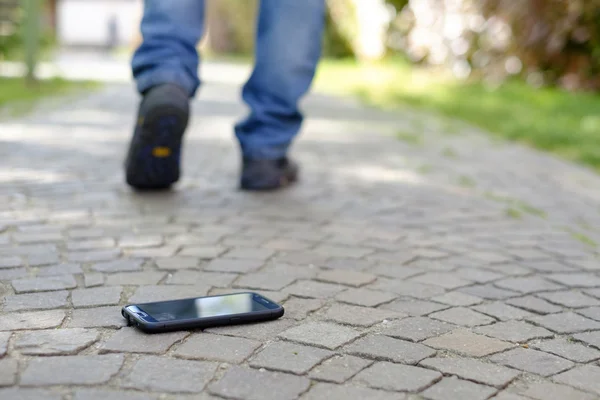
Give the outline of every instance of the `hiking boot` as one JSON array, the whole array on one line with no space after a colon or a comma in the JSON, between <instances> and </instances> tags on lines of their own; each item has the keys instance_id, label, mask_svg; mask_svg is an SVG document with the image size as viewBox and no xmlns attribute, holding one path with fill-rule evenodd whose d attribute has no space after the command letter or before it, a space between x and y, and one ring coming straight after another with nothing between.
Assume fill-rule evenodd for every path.
<instances>
[{"instance_id":1,"label":"hiking boot","mask_svg":"<svg viewBox=\"0 0 600 400\"><path fill-rule=\"evenodd\" d=\"M290 185L298 180L299 166L294 162L285 157L277 160L258 159L244 159L243 162L240 186L242 190L257 191L275 190Z\"/></svg>"},{"instance_id":2,"label":"hiking boot","mask_svg":"<svg viewBox=\"0 0 600 400\"><path fill-rule=\"evenodd\" d=\"M135 189L146 190L154 190L167 189L180 179L180 166L183 136L189 120L189 96L182 88L173 84L164 84L155 87L146 92L140 104L134 133L130 145L125 165L127 183Z\"/></svg>"}]
</instances>

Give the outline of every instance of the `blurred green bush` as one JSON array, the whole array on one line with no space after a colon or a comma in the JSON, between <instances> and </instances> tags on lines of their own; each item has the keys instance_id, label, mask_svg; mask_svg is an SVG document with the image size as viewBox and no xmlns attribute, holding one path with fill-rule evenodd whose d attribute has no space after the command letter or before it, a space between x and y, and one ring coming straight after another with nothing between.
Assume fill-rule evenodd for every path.
<instances>
[{"instance_id":1,"label":"blurred green bush","mask_svg":"<svg viewBox=\"0 0 600 400\"><path fill-rule=\"evenodd\" d=\"M20 59L23 57L24 35L23 29L26 22L27 15L23 11L23 5L21 1L7 0L0 0L0 59ZM55 45L55 39L54 34L43 25L40 20L41 31L40 29L39 45L41 51L46 51Z\"/></svg>"},{"instance_id":2,"label":"blurred green bush","mask_svg":"<svg viewBox=\"0 0 600 400\"><path fill-rule=\"evenodd\" d=\"M444 66L453 71L458 77L473 77L498 82L513 76L520 76L535 86L556 85L570 90L585 89L596 90L600 88L600 0L411 0L409 4L404 0L391 1L396 7L397 13L390 28L389 44L392 51L407 53L413 61Z\"/></svg>"}]
</instances>

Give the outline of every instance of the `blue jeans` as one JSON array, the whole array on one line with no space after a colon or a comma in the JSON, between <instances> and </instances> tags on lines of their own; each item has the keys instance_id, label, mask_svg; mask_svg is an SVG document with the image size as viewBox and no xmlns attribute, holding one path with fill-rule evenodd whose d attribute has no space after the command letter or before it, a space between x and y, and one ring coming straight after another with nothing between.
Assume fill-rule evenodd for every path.
<instances>
[{"instance_id":1,"label":"blue jeans","mask_svg":"<svg viewBox=\"0 0 600 400\"><path fill-rule=\"evenodd\" d=\"M255 61L253 72L243 88L242 97L250 109L250 115L235 126L235 132L240 144L243 155L248 158L275 159L285 156L290 145L300 129L303 118L297 103L309 89L320 57L325 15L325 0L261 0L260 5L256 40ZM140 93L158 84L173 83L181 85L193 98L200 84L198 73L199 62L196 47L204 31L204 0L145 0L145 7L141 27L143 42L134 55L132 62L133 75Z\"/></svg>"}]
</instances>

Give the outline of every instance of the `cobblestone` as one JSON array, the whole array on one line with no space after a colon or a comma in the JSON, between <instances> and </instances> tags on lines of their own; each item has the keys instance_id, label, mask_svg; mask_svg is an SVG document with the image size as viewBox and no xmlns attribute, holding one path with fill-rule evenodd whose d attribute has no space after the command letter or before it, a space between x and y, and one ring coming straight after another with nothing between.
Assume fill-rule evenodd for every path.
<instances>
[{"instance_id":1,"label":"cobblestone","mask_svg":"<svg viewBox=\"0 0 600 400\"><path fill-rule=\"evenodd\" d=\"M353 380L366 385L372 388L394 391L409 391L416 392L424 389L441 378L443 376L438 372L417 367L391 363L389 362L378 362L359 373Z\"/></svg>"},{"instance_id":2,"label":"cobblestone","mask_svg":"<svg viewBox=\"0 0 600 400\"><path fill-rule=\"evenodd\" d=\"M105 283L104 282L105 278L103 274L99 273L88 273L84 274L84 284L86 288L101 286Z\"/></svg>"},{"instance_id":3,"label":"cobblestone","mask_svg":"<svg viewBox=\"0 0 600 400\"><path fill-rule=\"evenodd\" d=\"M61 324L65 317L65 312L58 310L52 310L48 311L35 311L31 312L15 313L0 315L0 331L8 331L23 330L40 329L55 328Z\"/></svg>"},{"instance_id":4,"label":"cobblestone","mask_svg":"<svg viewBox=\"0 0 600 400\"><path fill-rule=\"evenodd\" d=\"M66 324L67 327L78 328L119 328L126 325L126 320L122 317L120 307L98 307L100 308L78 309L74 310L70 319Z\"/></svg>"},{"instance_id":5,"label":"cobblestone","mask_svg":"<svg viewBox=\"0 0 600 400\"><path fill-rule=\"evenodd\" d=\"M572 341L564 339L555 339L534 344L532 347L570 360L575 362L586 363L600 358L600 352L594 349ZM575 338L584 342L586 342L586 333L580 335L576 335ZM600 344L600 341L595 343Z\"/></svg>"},{"instance_id":6,"label":"cobblestone","mask_svg":"<svg viewBox=\"0 0 600 400\"><path fill-rule=\"evenodd\" d=\"M22 354L29 355L70 355L75 354L91 345L97 341L99 337L99 333L94 330L89 330L78 328L68 329L25 332L15 341L14 348Z\"/></svg>"},{"instance_id":7,"label":"cobblestone","mask_svg":"<svg viewBox=\"0 0 600 400\"><path fill-rule=\"evenodd\" d=\"M202 361L176 360L163 357L151 356L146 356L137 361L128 377L124 380L123 387L145 390L163 392L188 393L200 393L212 378L217 368L217 363Z\"/></svg>"},{"instance_id":8,"label":"cobblestone","mask_svg":"<svg viewBox=\"0 0 600 400\"><path fill-rule=\"evenodd\" d=\"M193 269L198 267L199 262L197 258L193 257L185 257L176 256L168 258L161 258L154 260L158 268L162 270L178 270Z\"/></svg>"},{"instance_id":9,"label":"cobblestone","mask_svg":"<svg viewBox=\"0 0 600 400\"><path fill-rule=\"evenodd\" d=\"M158 399L158 396L140 392L105 389L79 389L74 392L73 399L76 400L104 400L108 399L115 400L154 400Z\"/></svg>"},{"instance_id":10,"label":"cobblestone","mask_svg":"<svg viewBox=\"0 0 600 400\"><path fill-rule=\"evenodd\" d=\"M237 274L216 273L210 272L202 272L187 270L183 270L174 273L173 275L168 277L166 282L167 284L186 285L192 284L219 287L229 287L231 284L238 276ZM250 288L254 287L257 289L268 289L267 287L261 288L257 284L256 288L254 285L241 286L241 287Z\"/></svg>"},{"instance_id":11,"label":"cobblestone","mask_svg":"<svg viewBox=\"0 0 600 400\"><path fill-rule=\"evenodd\" d=\"M437 400L452 398L468 400L483 400L487 399L497 391L490 387L459 379L455 377L451 377L449 378L445 378L423 392L422 394L426 399Z\"/></svg>"},{"instance_id":12,"label":"cobblestone","mask_svg":"<svg viewBox=\"0 0 600 400\"><path fill-rule=\"evenodd\" d=\"M287 330L280 334L282 338L301 343L310 345L314 345L324 347L333 350L361 335L354 329L331 323L323 322L311 322L303 325L297 326Z\"/></svg>"},{"instance_id":13,"label":"cobblestone","mask_svg":"<svg viewBox=\"0 0 600 400\"><path fill-rule=\"evenodd\" d=\"M274 275L268 272L258 272L245 275L238 279L233 287L270 290L279 290L289 285L296 280L296 277L283 275Z\"/></svg>"},{"instance_id":14,"label":"cobblestone","mask_svg":"<svg viewBox=\"0 0 600 400\"><path fill-rule=\"evenodd\" d=\"M358 287L368 284L376 280L377 276L375 275L362 272L355 271L341 270L327 270L329 271L324 271L318 274L317 279L325 282L342 284L343 285Z\"/></svg>"},{"instance_id":15,"label":"cobblestone","mask_svg":"<svg viewBox=\"0 0 600 400\"><path fill-rule=\"evenodd\" d=\"M349 289L338 294L335 299L341 302L360 306L371 307L375 307L394 300L397 296L391 293L383 292L359 288L361 289Z\"/></svg>"},{"instance_id":16,"label":"cobblestone","mask_svg":"<svg viewBox=\"0 0 600 400\"><path fill-rule=\"evenodd\" d=\"M204 285L173 285L159 286L150 285L146 286L139 286L134 293L129 299L129 303L140 303L164 301L170 300L203 296L208 294L209 287Z\"/></svg>"},{"instance_id":17,"label":"cobblestone","mask_svg":"<svg viewBox=\"0 0 600 400\"><path fill-rule=\"evenodd\" d=\"M442 287L446 289L454 289L471 284L473 282L468 280L462 279L458 277L451 273L427 273L410 279L411 282L417 282Z\"/></svg>"},{"instance_id":18,"label":"cobblestone","mask_svg":"<svg viewBox=\"0 0 600 400\"><path fill-rule=\"evenodd\" d=\"M600 278L595 275L591 273L579 273L575 274L552 274L548 276L548 279L555 282L571 287L592 288L596 287L600 287Z\"/></svg>"},{"instance_id":19,"label":"cobblestone","mask_svg":"<svg viewBox=\"0 0 600 400\"><path fill-rule=\"evenodd\" d=\"M582 293L569 290L570 291L565 291L545 293L539 293L538 296L552 303L556 304L561 305L568 308L578 308L595 306L600 305L600 301L596 299L586 295Z\"/></svg>"},{"instance_id":20,"label":"cobblestone","mask_svg":"<svg viewBox=\"0 0 600 400\"><path fill-rule=\"evenodd\" d=\"M486 325L494 322L495 320L485 315L471 310L467 308L458 307L430 314L430 317L433 318L458 325L473 327L481 325Z\"/></svg>"},{"instance_id":21,"label":"cobblestone","mask_svg":"<svg viewBox=\"0 0 600 400\"><path fill-rule=\"evenodd\" d=\"M316 298L328 298L333 297L344 289L344 287L339 285L314 281L300 280L284 289L285 292L299 297Z\"/></svg>"},{"instance_id":22,"label":"cobblestone","mask_svg":"<svg viewBox=\"0 0 600 400\"><path fill-rule=\"evenodd\" d=\"M514 346L506 342L491 338L482 335L478 335L466 329L458 329L440 336L428 339L422 343L426 345L438 349L448 350L469 356L476 357L481 357L503 351Z\"/></svg>"},{"instance_id":23,"label":"cobblestone","mask_svg":"<svg viewBox=\"0 0 600 400\"><path fill-rule=\"evenodd\" d=\"M284 304L285 312L285 316L288 318L292 318L298 320L302 320L308 316L309 314L318 310L324 305L324 301L317 299L304 299L292 297L292 298L287 300Z\"/></svg>"},{"instance_id":24,"label":"cobblestone","mask_svg":"<svg viewBox=\"0 0 600 400\"><path fill-rule=\"evenodd\" d=\"M327 310L323 317L326 320L343 324L357 326L368 327L386 320L392 320L405 317L407 315L393 311L376 309L340 304L336 303Z\"/></svg>"},{"instance_id":25,"label":"cobblestone","mask_svg":"<svg viewBox=\"0 0 600 400\"><path fill-rule=\"evenodd\" d=\"M394 393L366 388L347 385L341 386L323 383L316 383L307 394L302 397L302 400L314 400L327 399L334 400L357 399L382 400L402 400L406 399L405 394Z\"/></svg>"},{"instance_id":26,"label":"cobblestone","mask_svg":"<svg viewBox=\"0 0 600 400\"><path fill-rule=\"evenodd\" d=\"M495 355L491 357L492 361L517 369L544 376L548 376L553 375L570 368L574 365L571 361L546 353L530 349L517 348L507 352Z\"/></svg>"},{"instance_id":27,"label":"cobblestone","mask_svg":"<svg viewBox=\"0 0 600 400\"><path fill-rule=\"evenodd\" d=\"M338 383L344 383L363 369L372 364L372 361L349 355L341 355L343 356L334 357L327 360L313 369L309 376L314 379L324 381Z\"/></svg>"},{"instance_id":28,"label":"cobblestone","mask_svg":"<svg viewBox=\"0 0 600 400\"><path fill-rule=\"evenodd\" d=\"M457 289L459 291L463 293L490 300L505 300L518 295L518 293L513 291L506 290L498 288L490 284L486 284L484 285L475 285Z\"/></svg>"},{"instance_id":29,"label":"cobblestone","mask_svg":"<svg viewBox=\"0 0 600 400\"><path fill-rule=\"evenodd\" d=\"M238 367L232 367L218 382L211 384L209 388L210 392L223 397L228 398L255 400L261 400L267 398L286 400L296 399L301 394L308 390L310 386L310 380L306 378L282 373L266 371L261 371Z\"/></svg>"},{"instance_id":30,"label":"cobblestone","mask_svg":"<svg viewBox=\"0 0 600 400\"><path fill-rule=\"evenodd\" d=\"M445 304L452 306L470 306L478 304L484 301L478 297L473 296L466 294L458 292L449 292L442 295L434 297L430 300L440 303Z\"/></svg>"},{"instance_id":31,"label":"cobblestone","mask_svg":"<svg viewBox=\"0 0 600 400\"><path fill-rule=\"evenodd\" d=\"M77 285L75 280L72 275L63 275L61 276L53 276L40 278L22 279L12 281L12 285L16 293L37 292L70 289L75 288Z\"/></svg>"},{"instance_id":32,"label":"cobblestone","mask_svg":"<svg viewBox=\"0 0 600 400\"><path fill-rule=\"evenodd\" d=\"M595 393L596 395L600 395L600 367L592 365L583 365L562 373L552 378L556 382L565 384L585 391Z\"/></svg>"},{"instance_id":33,"label":"cobblestone","mask_svg":"<svg viewBox=\"0 0 600 400\"><path fill-rule=\"evenodd\" d=\"M477 328L473 331L477 333L482 334L499 339L512 342L524 343L533 339L553 337L553 333L543 328L532 325L522 321L509 321L505 322L501 322L486 326Z\"/></svg>"},{"instance_id":34,"label":"cobblestone","mask_svg":"<svg viewBox=\"0 0 600 400\"><path fill-rule=\"evenodd\" d=\"M525 397L509 392L505 391L500 393L492 398L494 400L528 400L530 399Z\"/></svg>"},{"instance_id":35,"label":"cobblestone","mask_svg":"<svg viewBox=\"0 0 600 400\"><path fill-rule=\"evenodd\" d=\"M263 265L263 261L256 260L238 259L217 259L212 261L205 266L204 270L209 271L219 272L234 273L246 273L257 270Z\"/></svg>"},{"instance_id":36,"label":"cobblestone","mask_svg":"<svg viewBox=\"0 0 600 400\"><path fill-rule=\"evenodd\" d=\"M345 349L348 353L359 356L379 360L384 360L409 364L415 364L422 360L435 354L435 350L420 344L405 341L381 335L369 335L354 342Z\"/></svg>"},{"instance_id":37,"label":"cobblestone","mask_svg":"<svg viewBox=\"0 0 600 400\"><path fill-rule=\"evenodd\" d=\"M562 308L552 304L544 300L531 296L526 296L520 298L510 299L506 302L509 304L526 310L540 314L547 314L556 313L562 311Z\"/></svg>"},{"instance_id":38,"label":"cobblestone","mask_svg":"<svg viewBox=\"0 0 600 400\"><path fill-rule=\"evenodd\" d=\"M472 307L472 309L479 312L493 317L497 319L502 321L506 321L516 319L521 319L534 316L534 314L506 304L499 302L495 302Z\"/></svg>"},{"instance_id":39,"label":"cobblestone","mask_svg":"<svg viewBox=\"0 0 600 400\"><path fill-rule=\"evenodd\" d=\"M72 290L71 299L74 307L106 306L118 304L120 301L122 290L121 286L116 286L112 287L104 287Z\"/></svg>"},{"instance_id":40,"label":"cobblestone","mask_svg":"<svg viewBox=\"0 0 600 400\"><path fill-rule=\"evenodd\" d=\"M309 371L313 367L325 359L331 357L334 353L329 351L317 348L285 342L276 342L268 345L252 358L249 363L252 367L269 369L284 372L289 372L297 374L303 374Z\"/></svg>"},{"instance_id":41,"label":"cobblestone","mask_svg":"<svg viewBox=\"0 0 600 400\"><path fill-rule=\"evenodd\" d=\"M106 279L106 285L114 285L118 286L133 285L155 285L165 277L167 273L161 272L145 271L143 272L124 272L112 274L108 275Z\"/></svg>"},{"instance_id":42,"label":"cobblestone","mask_svg":"<svg viewBox=\"0 0 600 400\"><path fill-rule=\"evenodd\" d=\"M31 293L16 295L12 295L4 297L4 311L10 312L14 311L35 310L47 310L66 307L68 303L67 298L69 294L67 291L58 291L54 292L49 292Z\"/></svg>"},{"instance_id":43,"label":"cobblestone","mask_svg":"<svg viewBox=\"0 0 600 400\"><path fill-rule=\"evenodd\" d=\"M58 392L52 392L47 390L35 389L13 387L9 388L0 389L0 398L4 398L14 400L62 400L63 398L62 394Z\"/></svg>"},{"instance_id":44,"label":"cobblestone","mask_svg":"<svg viewBox=\"0 0 600 400\"><path fill-rule=\"evenodd\" d=\"M500 388L505 386L519 376L520 372L501 366L483 362L473 359L453 357L445 358L429 358L421 361L420 365L434 369L439 371L446 375L455 375L461 378Z\"/></svg>"},{"instance_id":45,"label":"cobblestone","mask_svg":"<svg viewBox=\"0 0 600 400\"><path fill-rule=\"evenodd\" d=\"M247 325L236 325L224 327L210 328L205 330L205 332L226 335L235 336L264 341L271 340L279 334L294 325L294 321L287 319L280 319L280 320L264 323L258 323ZM301 332L297 331L291 331L290 337L298 337L298 341L302 340Z\"/></svg>"},{"instance_id":46,"label":"cobblestone","mask_svg":"<svg viewBox=\"0 0 600 400\"><path fill-rule=\"evenodd\" d=\"M555 332L564 334L569 333L573 333L596 329L600 329L600 323L571 312L563 312L565 313L553 314L541 317L535 317L528 319L531 321L546 328Z\"/></svg>"},{"instance_id":47,"label":"cobblestone","mask_svg":"<svg viewBox=\"0 0 600 400\"><path fill-rule=\"evenodd\" d=\"M568 386L560 385L547 382L532 384L523 394L533 399L540 400L546 400L551 393L553 397L558 399L581 400L592 400L596 398L594 395L577 390Z\"/></svg>"},{"instance_id":48,"label":"cobblestone","mask_svg":"<svg viewBox=\"0 0 600 400\"><path fill-rule=\"evenodd\" d=\"M433 312L446 309L448 308L448 306L428 301L417 300L407 299L399 299L390 303L382 305L381 308L392 310L399 312L403 312L411 316L421 316L433 313Z\"/></svg>"},{"instance_id":49,"label":"cobblestone","mask_svg":"<svg viewBox=\"0 0 600 400\"><path fill-rule=\"evenodd\" d=\"M473 127L460 127L460 135L441 135L446 123L428 115L401 110L385 113L317 95L307 98L307 125L295 148L303 167L303 182L287 191L257 195L232 190L238 153L229 131L243 110L237 87L204 79L202 94L192 104L193 120L186 138L186 157L183 179L172 193L133 193L122 182L122 154L127 145L138 97L129 85L111 84L83 98L1 122L0 140L3 144L0 225L0 344L2 399L164 399L179 400L227 398L249 399L344 398L404 399L496 396L497 400L576 398L582 393L599 395L600 267L595 248L577 242L566 229L579 233L578 220L597 226L600 179L586 170L513 144L492 144ZM284 318L269 322L151 336L127 327L120 311L124 304L249 291L259 292L286 307ZM505 203L493 200L499 195L544 210L547 217L508 218ZM400 129L419 133L423 145L409 148L393 136ZM471 188L455 186L466 170L478 184ZM216 77L229 79L229 68L216 68ZM443 157L446 148L457 149L455 158Z\"/></svg>"},{"instance_id":50,"label":"cobblestone","mask_svg":"<svg viewBox=\"0 0 600 400\"><path fill-rule=\"evenodd\" d=\"M158 354L163 353L174 344L184 339L188 334L185 332L174 332L157 335L150 335L142 333L138 330L133 328L122 328L113 334L101 347L101 352L120 352L143 353Z\"/></svg>"},{"instance_id":51,"label":"cobblestone","mask_svg":"<svg viewBox=\"0 0 600 400\"><path fill-rule=\"evenodd\" d=\"M0 358L4 357L6 354L8 350L8 342L10 338L11 334L10 332L0 332Z\"/></svg>"},{"instance_id":52,"label":"cobblestone","mask_svg":"<svg viewBox=\"0 0 600 400\"><path fill-rule=\"evenodd\" d=\"M21 257L15 256L8 256L6 257L0 257L0 268L17 268L15 267L23 266L24 264Z\"/></svg>"},{"instance_id":53,"label":"cobblestone","mask_svg":"<svg viewBox=\"0 0 600 400\"><path fill-rule=\"evenodd\" d=\"M220 335L206 334L194 334L175 350L174 354L179 357L191 359L220 361L234 364L238 364L244 361L260 346L260 342L243 338L232 337Z\"/></svg>"},{"instance_id":54,"label":"cobblestone","mask_svg":"<svg viewBox=\"0 0 600 400\"><path fill-rule=\"evenodd\" d=\"M18 367L18 363L16 359L5 358L0 360L0 387L9 386L13 385L16 382L17 378Z\"/></svg>"},{"instance_id":55,"label":"cobblestone","mask_svg":"<svg viewBox=\"0 0 600 400\"><path fill-rule=\"evenodd\" d=\"M558 290L562 289L563 287L544 279L541 277L520 277L516 278L510 278L498 281L493 284L501 288L526 294L545 291Z\"/></svg>"},{"instance_id":56,"label":"cobblestone","mask_svg":"<svg viewBox=\"0 0 600 400\"><path fill-rule=\"evenodd\" d=\"M98 263L94 264L91 268L93 271L106 273L121 272L127 272L138 271L142 269L142 260L128 259L123 259L121 260L111 261Z\"/></svg>"},{"instance_id":57,"label":"cobblestone","mask_svg":"<svg viewBox=\"0 0 600 400\"><path fill-rule=\"evenodd\" d=\"M83 273L80 264L65 263L61 264L39 267L36 273L36 277L53 276L61 275L78 274Z\"/></svg>"},{"instance_id":58,"label":"cobblestone","mask_svg":"<svg viewBox=\"0 0 600 400\"><path fill-rule=\"evenodd\" d=\"M600 319L600 307L591 307L587 308L576 310L577 313L594 320L599 321Z\"/></svg>"},{"instance_id":59,"label":"cobblestone","mask_svg":"<svg viewBox=\"0 0 600 400\"><path fill-rule=\"evenodd\" d=\"M65 356L34 358L28 364L21 377L21 384L25 386L81 385L88 385L105 383L118 373L123 363L124 359L123 355L119 354L114 354L110 355L86 356Z\"/></svg>"},{"instance_id":60,"label":"cobblestone","mask_svg":"<svg viewBox=\"0 0 600 400\"><path fill-rule=\"evenodd\" d=\"M409 282L402 280L380 278L374 283L367 286L371 289L385 291L395 293L401 296L413 297L420 299L425 299L443 294L446 291L442 287L414 282Z\"/></svg>"},{"instance_id":61,"label":"cobblestone","mask_svg":"<svg viewBox=\"0 0 600 400\"><path fill-rule=\"evenodd\" d=\"M573 338L580 341L592 346L596 348L600 348L600 332L596 331L592 332L589 332L573 335Z\"/></svg>"},{"instance_id":62,"label":"cobblestone","mask_svg":"<svg viewBox=\"0 0 600 400\"><path fill-rule=\"evenodd\" d=\"M408 340L417 342L446 333L456 328L455 325L439 321L424 317L412 317L397 321L393 321L385 325L382 331L383 334L400 339Z\"/></svg>"}]
</instances>

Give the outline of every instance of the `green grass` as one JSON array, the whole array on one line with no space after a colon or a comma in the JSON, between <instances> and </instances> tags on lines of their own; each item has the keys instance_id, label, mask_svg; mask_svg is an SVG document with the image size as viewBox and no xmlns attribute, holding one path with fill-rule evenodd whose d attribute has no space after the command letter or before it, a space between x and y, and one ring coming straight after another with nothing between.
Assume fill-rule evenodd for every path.
<instances>
[{"instance_id":1,"label":"green grass","mask_svg":"<svg viewBox=\"0 0 600 400\"><path fill-rule=\"evenodd\" d=\"M399 139L411 145L418 146L423 144L423 137L420 135L412 132L400 131L399 130L396 135L398 139Z\"/></svg>"},{"instance_id":2,"label":"green grass","mask_svg":"<svg viewBox=\"0 0 600 400\"><path fill-rule=\"evenodd\" d=\"M59 79L41 80L31 86L26 85L24 79L20 78L6 78L0 77L0 110L7 107L16 113L27 110L38 100L54 96L68 94L80 89L92 89L96 87L96 84L91 82L72 82Z\"/></svg>"},{"instance_id":3,"label":"green grass","mask_svg":"<svg viewBox=\"0 0 600 400\"><path fill-rule=\"evenodd\" d=\"M446 158L452 159L456 159L459 158L459 157L455 150L449 147L445 147L441 154Z\"/></svg>"},{"instance_id":4,"label":"green grass","mask_svg":"<svg viewBox=\"0 0 600 400\"><path fill-rule=\"evenodd\" d=\"M476 186L476 181L472 178L471 177L462 175L458 178L458 182L457 182L460 186L468 188L472 188Z\"/></svg>"},{"instance_id":5,"label":"green grass","mask_svg":"<svg viewBox=\"0 0 600 400\"><path fill-rule=\"evenodd\" d=\"M507 204L509 207L507 211L507 215L511 216L516 218L517 214L519 218L524 213L542 218L544 219L548 217L546 212L527 203L521 200L503 196L500 196L491 192L487 192L483 194L487 198L494 201Z\"/></svg>"},{"instance_id":6,"label":"green grass","mask_svg":"<svg viewBox=\"0 0 600 400\"><path fill-rule=\"evenodd\" d=\"M424 165L420 165L417 169L417 172L423 175L429 174L429 173L433 172L434 169L432 165L428 164L422 164Z\"/></svg>"},{"instance_id":7,"label":"green grass","mask_svg":"<svg viewBox=\"0 0 600 400\"><path fill-rule=\"evenodd\" d=\"M516 219L522 219L522 212L516 208L510 207L507 209L506 210L506 215L511 218Z\"/></svg>"},{"instance_id":8,"label":"green grass","mask_svg":"<svg viewBox=\"0 0 600 400\"><path fill-rule=\"evenodd\" d=\"M582 233L574 231L570 229L568 229L569 232L573 238L584 244L595 248L598 246L597 242L588 236Z\"/></svg>"},{"instance_id":9,"label":"green grass","mask_svg":"<svg viewBox=\"0 0 600 400\"><path fill-rule=\"evenodd\" d=\"M357 95L370 105L386 108L408 105L458 119L483 128L497 137L523 143L555 154L566 159L590 166L600 173L600 96L594 94L572 93L550 88L536 89L520 82L509 82L500 87L493 89L482 83L457 82L450 77L439 72L428 71L410 66L407 62L397 60L359 65L352 61L324 60L319 69L315 85L316 89L332 93Z\"/></svg>"}]
</instances>

